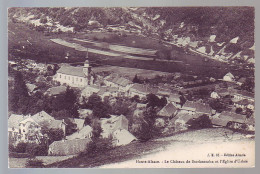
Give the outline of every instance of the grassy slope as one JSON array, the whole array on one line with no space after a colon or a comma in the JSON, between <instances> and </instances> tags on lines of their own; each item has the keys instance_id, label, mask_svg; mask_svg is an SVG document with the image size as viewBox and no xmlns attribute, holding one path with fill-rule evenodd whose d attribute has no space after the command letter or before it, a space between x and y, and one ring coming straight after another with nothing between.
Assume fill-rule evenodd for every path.
<instances>
[{"instance_id":1,"label":"grassy slope","mask_svg":"<svg viewBox=\"0 0 260 174\"><path fill-rule=\"evenodd\" d=\"M211 143L218 142L234 142L241 139L245 139L244 135L224 128L212 128L210 129L206 129L191 131L186 131L181 133L177 133L174 135L169 137L157 139L142 143L143 142L135 142L125 146L118 147L104 153L98 154L94 157L82 156L75 157L70 159L48 165L45 167L56 168L82 168L80 167L88 168L101 166L107 164L119 163L122 162L142 158L147 155L150 155L158 152L162 152L169 146L176 144L179 144L176 147L183 147L187 145L188 142L189 146L197 146L204 143L211 142Z\"/></svg>"},{"instance_id":2,"label":"grassy slope","mask_svg":"<svg viewBox=\"0 0 260 174\"><path fill-rule=\"evenodd\" d=\"M158 151L162 148L166 146L170 142L162 141L149 141L147 142L134 142L128 145L115 148L104 153L97 154L95 157L81 156L76 157L66 160L48 165L45 167L52 168L79 168L81 167L88 168L100 166L105 164L121 162L127 160L141 156L150 152L153 151L153 152Z\"/></svg>"}]
</instances>

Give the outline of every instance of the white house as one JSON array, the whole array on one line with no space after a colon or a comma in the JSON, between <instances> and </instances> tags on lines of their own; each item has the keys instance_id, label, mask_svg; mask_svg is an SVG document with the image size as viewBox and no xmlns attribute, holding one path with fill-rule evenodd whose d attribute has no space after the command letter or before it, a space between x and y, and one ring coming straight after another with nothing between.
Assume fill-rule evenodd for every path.
<instances>
[{"instance_id":1,"label":"white house","mask_svg":"<svg viewBox=\"0 0 260 174\"><path fill-rule=\"evenodd\" d=\"M210 96L212 98L216 99L220 98L219 94L217 92L213 91Z\"/></svg>"},{"instance_id":2,"label":"white house","mask_svg":"<svg viewBox=\"0 0 260 174\"><path fill-rule=\"evenodd\" d=\"M113 134L113 132L114 132L119 129L123 129L128 130L128 119L124 116L123 115L119 116L112 115L111 118L103 119L101 119L101 127L103 131L101 134L103 138L106 138Z\"/></svg>"},{"instance_id":3,"label":"white house","mask_svg":"<svg viewBox=\"0 0 260 174\"><path fill-rule=\"evenodd\" d=\"M83 128L76 132L71 135L67 136L66 139L69 140L80 139L91 138L93 136L92 131L93 131L92 126L91 128L88 124L87 126L84 126Z\"/></svg>"},{"instance_id":4,"label":"white house","mask_svg":"<svg viewBox=\"0 0 260 174\"><path fill-rule=\"evenodd\" d=\"M118 129L114 132L113 133L113 145L117 146L126 145L130 143L135 140L136 140L138 139L127 130L125 129Z\"/></svg>"},{"instance_id":5,"label":"white house","mask_svg":"<svg viewBox=\"0 0 260 174\"><path fill-rule=\"evenodd\" d=\"M234 82L234 77L235 79L234 75L229 72L230 73L228 73L223 77L223 81L232 82Z\"/></svg>"}]
</instances>

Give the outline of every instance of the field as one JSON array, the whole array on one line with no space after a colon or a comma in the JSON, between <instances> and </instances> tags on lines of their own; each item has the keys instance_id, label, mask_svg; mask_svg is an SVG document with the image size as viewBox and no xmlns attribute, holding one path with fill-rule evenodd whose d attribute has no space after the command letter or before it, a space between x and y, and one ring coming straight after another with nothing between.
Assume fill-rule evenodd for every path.
<instances>
[{"instance_id":1,"label":"field","mask_svg":"<svg viewBox=\"0 0 260 174\"><path fill-rule=\"evenodd\" d=\"M107 32L101 32L103 33L98 32L94 32L92 33L88 33L80 37L82 39L88 39L93 40L96 38L101 41L104 41L103 37L108 42L132 47L148 49L153 49L157 50L167 48L166 46L162 45L159 41L159 40L151 38L138 35L129 34L126 36L118 37L116 34Z\"/></svg>"},{"instance_id":2,"label":"field","mask_svg":"<svg viewBox=\"0 0 260 174\"><path fill-rule=\"evenodd\" d=\"M86 38L83 33L71 34L52 34L48 36L43 33L30 28L26 24L9 22L8 25L8 33L9 59L20 57L24 59L33 59L39 62L58 63L67 63L84 62L86 54L86 47L75 44L74 45L78 46L77 50L73 47L64 46L51 41L51 39L71 41L75 38L85 39ZM89 50L89 58L94 64L101 65L108 65L142 69L159 71L172 73L173 72L182 72L190 74L211 76L217 78L222 78L227 72L231 72L235 74L246 74L249 72L238 70L234 70L225 63L220 62L213 60L204 61L204 57L191 55L184 53L179 58L182 62L153 61L153 58L149 58L144 56L137 56L129 54L116 52L117 51L108 51L90 47ZM146 49L159 49L159 43L143 38L143 36L137 36L131 35L122 40L123 43L114 42L114 44L121 44L130 47L139 47L130 41L137 38L140 42L134 42L142 45ZM70 59L65 59L66 53L70 53Z\"/></svg>"},{"instance_id":3,"label":"field","mask_svg":"<svg viewBox=\"0 0 260 174\"><path fill-rule=\"evenodd\" d=\"M101 66L99 67L94 67L93 70L95 73L102 72L109 72L116 73L129 78L129 79L133 79L135 76L136 74L139 77L146 78L150 79L153 78L158 75L160 76L172 74L170 73L158 71L148 70L144 69L130 68L125 67L111 66Z\"/></svg>"}]
</instances>

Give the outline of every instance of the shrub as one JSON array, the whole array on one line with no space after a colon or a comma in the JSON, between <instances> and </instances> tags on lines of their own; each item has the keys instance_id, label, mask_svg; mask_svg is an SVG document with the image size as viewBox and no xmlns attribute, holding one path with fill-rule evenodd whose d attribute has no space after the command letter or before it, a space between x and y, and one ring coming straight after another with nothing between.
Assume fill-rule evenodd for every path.
<instances>
[{"instance_id":1,"label":"shrub","mask_svg":"<svg viewBox=\"0 0 260 174\"><path fill-rule=\"evenodd\" d=\"M196 119L188 121L188 123L190 126L189 128L193 129L197 129L206 128L212 127L212 125L211 121L207 115L203 115L201 116Z\"/></svg>"},{"instance_id":2,"label":"shrub","mask_svg":"<svg viewBox=\"0 0 260 174\"><path fill-rule=\"evenodd\" d=\"M113 148L112 139L111 137L107 138L94 138L92 142L88 144L86 150L84 152L80 153L80 156L88 156L92 157L97 156L97 155L108 151Z\"/></svg>"},{"instance_id":3,"label":"shrub","mask_svg":"<svg viewBox=\"0 0 260 174\"><path fill-rule=\"evenodd\" d=\"M48 154L48 150L47 145L43 144L29 143L26 148L26 153L27 153L31 156L29 157L42 156L46 156Z\"/></svg>"},{"instance_id":4,"label":"shrub","mask_svg":"<svg viewBox=\"0 0 260 174\"><path fill-rule=\"evenodd\" d=\"M20 153L25 153L26 151L26 150L28 143L21 142L19 143L18 143L14 150L15 152Z\"/></svg>"},{"instance_id":5,"label":"shrub","mask_svg":"<svg viewBox=\"0 0 260 174\"><path fill-rule=\"evenodd\" d=\"M26 163L25 167L28 168L44 168L44 166L43 161L35 158L29 158L26 162Z\"/></svg>"}]
</instances>

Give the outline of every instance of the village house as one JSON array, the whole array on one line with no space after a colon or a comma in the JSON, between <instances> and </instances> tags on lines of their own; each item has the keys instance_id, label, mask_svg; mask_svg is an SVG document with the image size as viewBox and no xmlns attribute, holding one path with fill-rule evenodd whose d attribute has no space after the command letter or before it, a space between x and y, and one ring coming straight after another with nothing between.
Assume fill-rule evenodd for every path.
<instances>
[{"instance_id":1,"label":"village house","mask_svg":"<svg viewBox=\"0 0 260 174\"><path fill-rule=\"evenodd\" d=\"M229 72L230 73L228 73L223 77L223 81L232 82L234 82L235 77L234 76L234 75Z\"/></svg>"},{"instance_id":2,"label":"village house","mask_svg":"<svg viewBox=\"0 0 260 174\"><path fill-rule=\"evenodd\" d=\"M234 102L234 106L237 108L241 108L244 109L248 108L249 109L254 110L254 102L250 101L246 99L244 99L236 102Z\"/></svg>"},{"instance_id":3,"label":"village house","mask_svg":"<svg viewBox=\"0 0 260 174\"><path fill-rule=\"evenodd\" d=\"M104 82L107 86L114 87L118 88L118 91L124 93L126 93L129 89L132 86L133 82L125 78L121 77L112 77L111 75L111 77L104 80Z\"/></svg>"},{"instance_id":4,"label":"village house","mask_svg":"<svg viewBox=\"0 0 260 174\"><path fill-rule=\"evenodd\" d=\"M210 94L211 99L212 98L215 99L219 99L220 97L218 93L214 91Z\"/></svg>"},{"instance_id":5,"label":"village house","mask_svg":"<svg viewBox=\"0 0 260 174\"><path fill-rule=\"evenodd\" d=\"M80 129L76 132L68 136L66 136L67 141L68 140L79 139L91 138L92 136L92 130L93 132L92 126L91 128L88 124L87 126L85 126Z\"/></svg>"},{"instance_id":6,"label":"village house","mask_svg":"<svg viewBox=\"0 0 260 174\"><path fill-rule=\"evenodd\" d=\"M190 120L196 119L197 118L201 116L203 114L198 114L198 113L191 115L188 113L182 111L178 113L177 116L176 116L169 121L169 124L174 127L175 131L183 131L188 129L190 125Z\"/></svg>"},{"instance_id":7,"label":"village house","mask_svg":"<svg viewBox=\"0 0 260 174\"><path fill-rule=\"evenodd\" d=\"M67 140L55 141L51 144L50 145L48 151L48 155L53 156L60 156L75 155L80 153L81 152L85 151L87 149L87 145L91 142L91 139L90 138L86 138L84 139L77 139Z\"/></svg>"},{"instance_id":8,"label":"village house","mask_svg":"<svg viewBox=\"0 0 260 174\"><path fill-rule=\"evenodd\" d=\"M179 109L181 106L181 102L180 97L182 96L176 93L171 93L167 99L168 102L171 102L175 104L175 107L176 105Z\"/></svg>"},{"instance_id":9,"label":"village house","mask_svg":"<svg viewBox=\"0 0 260 174\"><path fill-rule=\"evenodd\" d=\"M197 102L190 101L186 101L184 105L180 109L188 113L189 114L194 115L196 113L210 115L212 115L213 110L212 109L208 104Z\"/></svg>"},{"instance_id":10,"label":"village house","mask_svg":"<svg viewBox=\"0 0 260 174\"><path fill-rule=\"evenodd\" d=\"M101 135L102 135L103 138L108 138L111 134L112 136L112 133L118 129L124 129L128 130L128 120L125 116L121 115L119 116L111 115L111 117L106 119L105 118L101 119L101 127L103 131Z\"/></svg>"},{"instance_id":11,"label":"village house","mask_svg":"<svg viewBox=\"0 0 260 174\"><path fill-rule=\"evenodd\" d=\"M130 143L135 140L136 140L138 139L127 130L125 129L118 129L114 132L113 133L113 145L116 146L126 145Z\"/></svg>"},{"instance_id":12,"label":"village house","mask_svg":"<svg viewBox=\"0 0 260 174\"><path fill-rule=\"evenodd\" d=\"M235 100L239 101L240 100L246 99L250 101L254 102L254 94L249 92L245 91L238 90L237 92L233 94Z\"/></svg>"},{"instance_id":13,"label":"village house","mask_svg":"<svg viewBox=\"0 0 260 174\"><path fill-rule=\"evenodd\" d=\"M11 137L12 135L12 139L16 140L15 143L21 142L31 142L40 143L40 138L43 136L41 132L42 127L48 128L49 129L53 128L55 129L59 129L63 130L65 136L66 124L63 120L56 120L51 116L44 111L42 111L32 116L28 115L29 116L15 115L11 115L8 120L8 132Z\"/></svg>"},{"instance_id":14,"label":"village house","mask_svg":"<svg viewBox=\"0 0 260 174\"><path fill-rule=\"evenodd\" d=\"M33 84L27 83L26 82L26 86L28 90L28 93L30 96L36 92L37 88L37 86Z\"/></svg>"},{"instance_id":15,"label":"village house","mask_svg":"<svg viewBox=\"0 0 260 174\"><path fill-rule=\"evenodd\" d=\"M21 135L20 131L21 133L20 125L19 123L27 118L29 118L29 116L26 116L13 114L8 118L8 137L14 141L15 142L17 142L21 140Z\"/></svg>"},{"instance_id":16,"label":"village house","mask_svg":"<svg viewBox=\"0 0 260 174\"><path fill-rule=\"evenodd\" d=\"M86 97L87 98L91 96L91 95L95 93L96 94L101 90L99 86L95 85L89 85L85 87L81 92L81 97Z\"/></svg>"},{"instance_id":17,"label":"village house","mask_svg":"<svg viewBox=\"0 0 260 174\"><path fill-rule=\"evenodd\" d=\"M53 79L61 84L65 84L72 87L85 87L85 86L93 84L93 79L94 81L92 70L91 72L91 67L88 60L86 60L83 67L64 66L61 67L57 72Z\"/></svg>"},{"instance_id":18,"label":"village house","mask_svg":"<svg viewBox=\"0 0 260 174\"><path fill-rule=\"evenodd\" d=\"M134 97L136 95L140 97L141 98L147 97L145 96L149 94L151 94L149 93L156 94L157 94L158 90L157 88L148 87L147 85L139 84L134 84L129 90L129 97Z\"/></svg>"},{"instance_id":19,"label":"village house","mask_svg":"<svg viewBox=\"0 0 260 174\"><path fill-rule=\"evenodd\" d=\"M245 77L241 77L236 83L240 86L246 82L246 78Z\"/></svg>"},{"instance_id":20,"label":"village house","mask_svg":"<svg viewBox=\"0 0 260 174\"><path fill-rule=\"evenodd\" d=\"M232 126L234 128L240 128L242 124L246 124L250 122L247 121L246 115L237 114L233 112L224 111L219 115L218 115L211 117L211 121L213 125L218 126L224 127L228 126Z\"/></svg>"},{"instance_id":21,"label":"village house","mask_svg":"<svg viewBox=\"0 0 260 174\"><path fill-rule=\"evenodd\" d=\"M80 109L78 110L79 116L79 118L84 119L87 117L91 116L93 112L92 110L88 109Z\"/></svg>"},{"instance_id":22,"label":"village house","mask_svg":"<svg viewBox=\"0 0 260 174\"><path fill-rule=\"evenodd\" d=\"M55 87L52 87L47 90L44 94L50 96L56 96L60 94L65 92L67 88L66 86L59 86Z\"/></svg>"},{"instance_id":23,"label":"village house","mask_svg":"<svg viewBox=\"0 0 260 174\"><path fill-rule=\"evenodd\" d=\"M160 110L157 114L158 116L169 119L173 117L177 114L178 110L172 103L168 103L167 105Z\"/></svg>"},{"instance_id":24,"label":"village house","mask_svg":"<svg viewBox=\"0 0 260 174\"><path fill-rule=\"evenodd\" d=\"M103 138L107 138L112 137L114 147L115 146L117 146L129 144L131 142L136 139L128 130L128 119L124 116L122 115L118 116L112 115L111 118L105 119L101 119L101 127L103 131L101 134L101 135Z\"/></svg>"}]
</instances>

